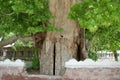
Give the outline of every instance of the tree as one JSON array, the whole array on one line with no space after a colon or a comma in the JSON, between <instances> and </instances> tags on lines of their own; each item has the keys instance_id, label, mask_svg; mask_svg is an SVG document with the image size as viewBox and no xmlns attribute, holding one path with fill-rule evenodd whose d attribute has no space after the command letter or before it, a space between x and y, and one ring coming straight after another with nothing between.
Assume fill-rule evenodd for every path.
<instances>
[{"instance_id":1,"label":"tree","mask_svg":"<svg viewBox=\"0 0 120 80\"><path fill-rule=\"evenodd\" d=\"M58 75L63 75L65 70L65 62L72 58L75 58L79 60L81 54L80 47L81 49L80 36L81 32L78 23L67 18L68 14L70 10L70 7L77 2L81 0L49 0L49 8L51 12L55 18L50 20L53 25L57 28L63 28L63 31L61 32L48 32L41 51L40 64L40 72L41 74Z\"/></svg>"},{"instance_id":2,"label":"tree","mask_svg":"<svg viewBox=\"0 0 120 80\"><path fill-rule=\"evenodd\" d=\"M49 21L49 19L53 17L50 12L48 8L48 0L21 0L17 1L15 0L11 0L3 1L5 0L0 0L0 35L1 35L3 39L2 40L2 41L6 40L4 38L7 33L7 35L12 32L12 33L16 34L12 37L13 38L4 42L0 42L1 47L10 43L12 43L17 40L17 38L21 40L23 39L21 38L26 38L26 42L27 41L31 41L33 36L37 33L46 31L53 30L51 31L58 30L52 26ZM29 38L27 40L26 36L27 37Z\"/></svg>"},{"instance_id":3,"label":"tree","mask_svg":"<svg viewBox=\"0 0 120 80\"><path fill-rule=\"evenodd\" d=\"M22 38L22 39L30 36L30 40L32 35L33 36L36 44L39 48L41 52L39 52L40 56L40 73L42 74L57 75L61 75L64 73L65 69L65 62L74 57L75 58L79 60L80 56L80 47L81 49L80 40L80 28L78 24L74 21L68 19L67 16L71 6L79 0L66 0L68 1L60 0L18 0L11 0L3 1L5 0L0 0L0 35L4 38L5 33L9 34L11 32L15 34L14 37L17 37L13 40L16 40L16 38ZM60 30L57 28L63 28L63 31L57 32L51 32L52 31ZM54 16L51 16L51 12L52 14ZM49 32L46 31L51 31ZM50 12L49 10L50 8ZM42 41L41 39L42 37ZM42 45L43 43L43 47Z\"/></svg>"},{"instance_id":4,"label":"tree","mask_svg":"<svg viewBox=\"0 0 120 80\"><path fill-rule=\"evenodd\" d=\"M109 50L113 50L111 51L115 52L115 56L116 54L116 50L120 49L120 40L119 36L120 28L120 16L119 18L120 10L120 0L114 0L116 1L110 0L85 0L80 3L75 4L71 9L70 13L69 14L69 18L70 18L78 22L82 28L86 29L86 36L85 36L87 40L91 45L91 47L95 50L100 50L100 48L103 48ZM90 47L89 48L90 50ZM116 59L117 61L117 58Z\"/></svg>"},{"instance_id":5,"label":"tree","mask_svg":"<svg viewBox=\"0 0 120 80\"><path fill-rule=\"evenodd\" d=\"M116 27L113 27L109 28L105 28L101 30L103 31L99 30L100 31L101 31L99 35L99 32L97 36L99 36L95 38L97 39L93 39L92 45L94 48L95 49L97 50L95 51L100 50L109 50L113 52L114 54L115 60L118 61L117 55L118 57L117 52L118 49L119 51L120 47L120 42L119 31L119 27L115 28Z\"/></svg>"},{"instance_id":6,"label":"tree","mask_svg":"<svg viewBox=\"0 0 120 80\"><path fill-rule=\"evenodd\" d=\"M29 41L31 41L35 42L35 46L41 48L42 46L42 44L46 36L46 32L49 31L56 31L59 29L53 27L49 20L50 18L54 18L51 14L49 10L48 1L49 0L11 0L3 1L5 0L0 0L0 37L2 37L2 41L0 41L0 48L8 44L14 43L18 39L25 43ZM13 35L12 35L6 39L5 37L11 33L15 34Z\"/></svg>"}]
</instances>

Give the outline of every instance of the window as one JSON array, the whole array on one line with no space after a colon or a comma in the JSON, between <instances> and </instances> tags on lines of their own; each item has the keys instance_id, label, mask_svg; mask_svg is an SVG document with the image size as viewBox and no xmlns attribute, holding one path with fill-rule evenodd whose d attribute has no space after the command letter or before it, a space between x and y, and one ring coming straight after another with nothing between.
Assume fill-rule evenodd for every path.
<instances>
[{"instance_id":1,"label":"window","mask_svg":"<svg viewBox=\"0 0 120 80\"><path fill-rule=\"evenodd\" d=\"M3 56L3 52L1 50L0 52L0 56Z\"/></svg>"},{"instance_id":2,"label":"window","mask_svg":"<svg viewBox=\"0 0 120 80\"><path fill-rule=\"evenodd\" d=\"M28 57L32 57L33 55L32 51L28 51Z\"/></svg>"},{"instance_id":3,"label":"window","mask_svg":"<svg viewBox=\"0 0 120 80\"><path fill-rule=\"evenodd\" d=\"M19 51L19 57L23 57L24 56L24 52L23 51Z\"/></svg>"},{"instance_id":4,"label":"window","mask_svg":"<svg viewBox=\"0 0 120 80\"><path fill-rule=\"evenodd\" d=\"M7 58L12 59L13 52L11 51L7 51L6 59Z\"/></svg>"}]
</instances>

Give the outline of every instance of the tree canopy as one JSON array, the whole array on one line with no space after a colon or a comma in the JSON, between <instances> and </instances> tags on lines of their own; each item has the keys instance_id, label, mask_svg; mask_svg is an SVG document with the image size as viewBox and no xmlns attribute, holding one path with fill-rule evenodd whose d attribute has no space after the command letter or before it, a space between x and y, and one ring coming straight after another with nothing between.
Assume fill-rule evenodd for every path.
<instances>
[{"instance_id":1,"label":"tree canopy","mask_svg":"<svg viewBox=\"0 0 120 80\"><path fill-rule=\"evenodd\" d=\"M53 17L50 12L48 6L48 4L49 0L11 0L3 1L5 0L0 0L0 35L2 35L6 33L12 32L18 35L24 36L28 36L37 32L39 32L47 30L54 30L57 28L52 28L54 27L50 24L49 19Z\"/></svg>"},{"instance_id":2,"label":"tree canopy","mask_svg":"<svg viewBox=\"0 0 120 80\"><path fill-rule=\"evenodd\" d=\"M49 2L49 0L9 0L3 1L5 0L0 0L0 36L2 36L4 40L5 38L6 40L5 36L10 34L11 33L15 34L11 36L21 36L22 37L31 36L36 33L38 32L49 31L54 31L59 30L59 29L52 26L49 20L51 19L49 18L54 18L51 14L49 10L48 4ZM8 35L7 38L10 38ZM17 37L14 39L19 38Z\"/></svg>"},{"instance_id":3,"label":"tree canopy","mask_svg":"<svg viewBox=\"0 0 120 80\"><path fill-rule=\"evenodd\" d=\"M120 0L83 0L83 1L72 6L69 14L69 18L76 20L80 25L80 27L87 29L86 32L86 38L92 41L94 43L91 45L95 45L94 44L100 47L101 46L105 48L111 49L114 50L118 49L118 46L120 49L120 40L119 36L120 30L120 15L119 17L120 11Z\"/></svg>"}]
</instances>

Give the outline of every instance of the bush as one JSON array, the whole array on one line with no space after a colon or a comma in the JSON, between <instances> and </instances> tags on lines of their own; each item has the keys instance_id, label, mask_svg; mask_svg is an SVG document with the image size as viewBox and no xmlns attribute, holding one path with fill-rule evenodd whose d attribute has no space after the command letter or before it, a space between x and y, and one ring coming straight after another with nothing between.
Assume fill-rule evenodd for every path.
<instances>
[{"instance_id":1,"label":"bush","mask_svg":"<svg viewBox=\"0 0 120 80\"><path fill-rule=\"evenodd\" d=\"M94 51L89 51L88 56L89 58L95 61L97 61L98 58L97 53L93 52Z\"/></svg>"},{"instance_id":2,"label":"bush","mask_svg":"<svg viewBox=\"0 0 120 80\"><path fill-rule=\"evenodd\" d=\"M32 68L35 69L39 69L39 58L36 56L34 56L32 60Z\"/></svg>"}]
</instances>

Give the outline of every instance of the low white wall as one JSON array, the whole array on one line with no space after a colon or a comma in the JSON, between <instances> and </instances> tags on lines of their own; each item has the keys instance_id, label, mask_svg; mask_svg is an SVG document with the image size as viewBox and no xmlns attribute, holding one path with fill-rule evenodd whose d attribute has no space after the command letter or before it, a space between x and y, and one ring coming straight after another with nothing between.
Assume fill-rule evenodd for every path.
<instances>
[{"instance_id":1,"label":"low white wall","mask_svg":"<svg viewBox=\"0 0 120 80\"><path fill-rule=\"evenodd\" d=\"M66 69L66 71L64 75L64 79L67 80L120 80L120 62L106 60L100 61L96 61L96 62L90 59L86 59L85 61L79 61L79 62L74 59L73 59L69 60L69 61L65 63Z\"/></svg>"},{"instance_id":2,"label":"low white wall","mask_svg":"<svg viewBox=\"0 0 120 80\"><path fill-rule=\"evenodd\" d=\"M10 75L19 75L20 74L21 75L26 74L25 65L25 63L19 59L15 61L12 61L8 59L7 59L3 61L0 61L0 80L2 80L2 76L7 74Z\"/></svg>"},{"instance_id":3,"label":"low white wall","mask_svg":"<svg viewBox=\"0 0 120 80\"><path fill-rule=\"evenodd\" d=\"M118 61L112 61L108 59L102 60L94 61L90 59L87 59L83 61L78 61L74 59L73 59L69 60L69 61L65 63L65 67L68 68L83 68L81 67L86 68L84 67L89 68L95 68L99 67L112 68L120 68L120 61L116 62Z\"/></svg>"}]
</instances>

